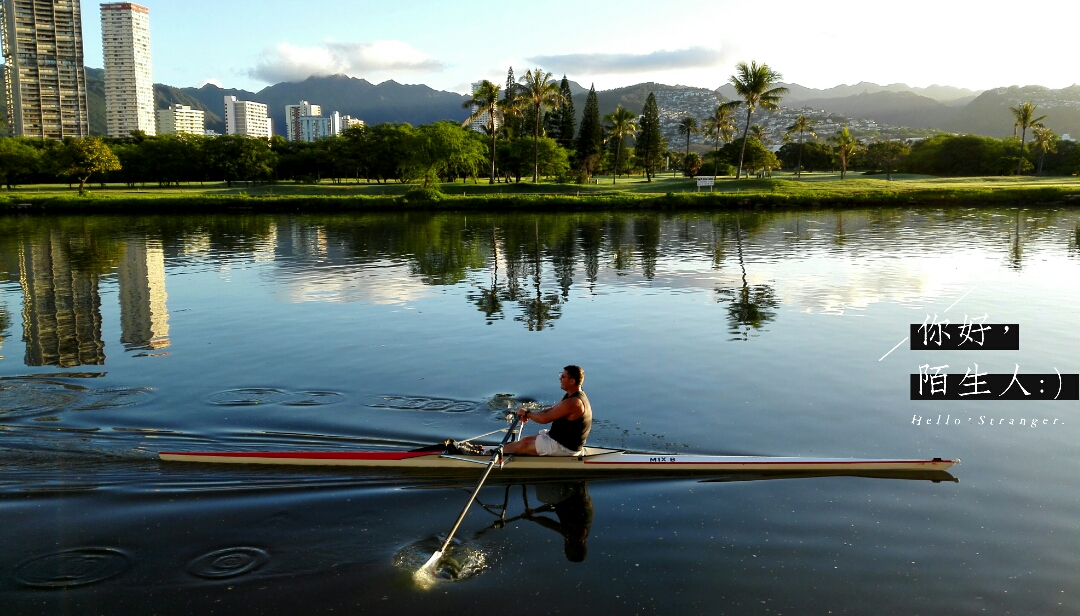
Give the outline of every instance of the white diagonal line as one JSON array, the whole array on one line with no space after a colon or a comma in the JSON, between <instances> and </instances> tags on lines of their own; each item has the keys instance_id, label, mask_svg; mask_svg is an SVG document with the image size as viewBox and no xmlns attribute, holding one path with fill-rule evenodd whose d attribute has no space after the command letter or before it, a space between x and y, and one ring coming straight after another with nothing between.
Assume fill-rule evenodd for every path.
<instances>
[{"instance_id":1,"label":"white diagonal line","mask_svg":"<svg viewBox=\"0 0 1080 616\"><path fill-rule=\"evenodd\" d=\"M879 359L879 361L881 361L902 344L908 340L908 337L906 337L902 340L888 352Z\"/></svg>"},{"instance_id":2,"label":"white diagonal line","mask_svg":"<svg viewBox=\"0 0 1080 616\"><path fill-rule=\"evenodd\" d=\"M963 299L971 292L976 288L977 288L977 285L974 287L958 299L951 305L942 312L946 312L953 307Z\"/></svg>"}]
</instances>

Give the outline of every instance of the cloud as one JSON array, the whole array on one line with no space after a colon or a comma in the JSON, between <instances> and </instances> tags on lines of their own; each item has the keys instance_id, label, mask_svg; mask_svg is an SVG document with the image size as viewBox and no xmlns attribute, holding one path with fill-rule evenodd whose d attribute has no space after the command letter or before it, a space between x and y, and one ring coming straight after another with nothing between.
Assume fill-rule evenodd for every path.
<instances>
[{"instance_id":1,"label":"cloud","mask_svg":"<svg viewBox=\"0 0 1080 616\"><path fill-rule=\"evenodd\" d=\"M441 62L401 41L375 41L370 43L342 43L330 42L318 47L300 47L287 43L282 43L262 53L255 67L245 72L248 76L270 83L285 81L301 81L308 77L341 74L357 77L365 77L371 74L390 71L399 72L439 72L445 67Z\"/></svg>"},{"instance_id":2,"label":"cloud","mask_svg":"<svg viewBox=\"0 0 1080 616\"><path fill-rule=\"evenodd\" d=\"M210 84L215 86L219 88L223 88L222 82L216 78L209 78L199 83L196 87L200 88L206 85Z\"/></svg>"},{"instance_id":3,"label":"cloud","mask_svg":"<svg viewBox=\"0 0 1080 616\"><path fill-rule=\"evenodd\" d=\"M597 74L640 73L663 70L673 70L714 67L725 62L725 54L720 51L704 47L692 47L673 51L660 50L645 54L613 53L591 53L537 56L526 59L541 66L556 68L559 72Z\"/></svg>"}]
</instances>

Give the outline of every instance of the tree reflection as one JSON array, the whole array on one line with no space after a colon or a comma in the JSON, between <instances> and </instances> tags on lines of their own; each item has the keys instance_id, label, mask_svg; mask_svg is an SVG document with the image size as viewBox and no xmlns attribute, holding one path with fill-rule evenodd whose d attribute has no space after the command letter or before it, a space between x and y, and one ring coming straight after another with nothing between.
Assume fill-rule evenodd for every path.
<instances>
[{"instance_id":1,"label":"tree reflection","mask_svg":"<svg viewBox=\"0 0 1080 616\"><path fill-rule=\"evenodd\" d=\"M718 301L728 303L727 314L729 333L734 336L728 340L748 340L752 332L761 331L766 324L776 318L775 308L779 305L775 292L770 285L763 284L751 286L748 283L741 239L742 229L737 218L735 232L738 258L742 275L742 286L737 289L718 288L716 291L719 297Z\"/></svg>"},{"instance_id":2,"label":"tree reflection","mask_svg":"<svg viewBox=\"0 0 1080 616\"><path fill-rule=\"evenodd\" d=\"M1011 238L1009 256L1009 266L1014 269L1018 270L1022 269L1023 263L1023 248L1021 240L1020 223L1022 210L1017 208L1014 224L1014 228L1010 234Z\"/></svg>"},{"instance_id":3,"label":"tree reflection","mask_svg":"<svg viewBox=\"0 0 1080 616\"><path fill-rule=\"evenodd\" d=\"M522 299L519 303L524 311L514 319L525 323L529 331L542 331L561 315L560 296L556 293L543 294L541 288L543 266L540 249L539 230L539 222L537 221L534 228L535 233L532 254L532 274L534 285L535 295Z\"/></svg>"},{"instance_id":4,"label":"tree reflection","mask_svg":"<svg viewBox=\"0 0 1080 616\"><path fill-rule=\"evenodd\" d=\"M479 310L485 314L489 325L495 320L502 319L502 301L499 295L499 262L500 258L497 234L497 227L492 227L491 236L492 270L490 287L480 289L480 294L471 296L472 301L476 304Z\"/></svg>"}]
</instances>

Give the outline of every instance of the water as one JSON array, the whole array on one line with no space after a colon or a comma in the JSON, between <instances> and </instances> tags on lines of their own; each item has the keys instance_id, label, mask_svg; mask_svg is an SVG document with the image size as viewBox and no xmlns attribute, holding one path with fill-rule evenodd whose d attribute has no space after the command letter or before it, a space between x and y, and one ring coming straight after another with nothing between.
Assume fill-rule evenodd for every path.
<instances>
[{"instance_id":1,"label":"water","mask_svg":"<svg viewBox=\"0 0 1080 616\"><path fill-rule=\"evenodd\" d=\"M1078 612L1079 490L1077 401L909 401L908 376L926 365L1000 373L1079 373L1080 215L1075 209L894 210L659 214L446 214L51 218L0 218L0 588L7 613L185 614L204 609L239 609L246 613L441 613L501 609L544 615L589 609L630 613L957 613L1070 614ZM401 449L492 431L508 406L558 400L557 375L567 363L581 364L596 417L590 445L705 454L962 458L953 483L841 477L763 480L635 479L523 485L494 475L431 584L418 586L411 573L438 546L468 495L469 480L348 470L162 465L154 455L160 450ZM986 314L988 323L1020 323L1019 351L908 351L908 325L935 316L956 323Z\"/></svg>"}]
</instances>

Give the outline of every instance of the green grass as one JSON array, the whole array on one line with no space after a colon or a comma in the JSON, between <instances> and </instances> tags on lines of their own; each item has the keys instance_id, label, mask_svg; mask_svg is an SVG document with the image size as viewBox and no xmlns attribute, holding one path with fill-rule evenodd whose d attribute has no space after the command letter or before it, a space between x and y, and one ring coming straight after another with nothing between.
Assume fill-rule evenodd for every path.
<instances>
[{"instance_id":1,"label":"green grass","mask_svg":"<svg viewBox=\"0 0 1080 616\"><path fill-rule=\"evenodd\" d=\"M938 204L970 205L1016 203L1080 203L1080 181L1075 177L993 177L949 178L896 174L890 182L882 176L849 175L841 181L838 174L812 173L799 179L790 174L774 174L773 178L737 180L721 177L711 192L706 186L699 190L694 179L662 176L649 183L640 177L622 177L613 185L610 177L600 177L595 184L530 183L489 184L485 181L445 184L441 187L446 197L436 202L402 198L415 185L362 183L281 184L227 187L222 183L163 188L155 186L129 188L123 185L91 186L91 196L80 199L68 185L44 185L20 187L12 191L0 190L0 209L18 208L21 203L36 209L66 209L166 211L197 209L204 211L234 207L266 209L400 209L406 207L461 209L539 208L574 209L645 208L699 208L765 206L846 206Z\"/></svg>"}]
</instances>

